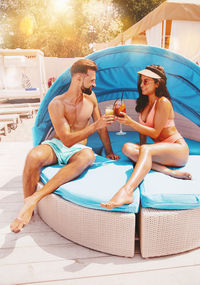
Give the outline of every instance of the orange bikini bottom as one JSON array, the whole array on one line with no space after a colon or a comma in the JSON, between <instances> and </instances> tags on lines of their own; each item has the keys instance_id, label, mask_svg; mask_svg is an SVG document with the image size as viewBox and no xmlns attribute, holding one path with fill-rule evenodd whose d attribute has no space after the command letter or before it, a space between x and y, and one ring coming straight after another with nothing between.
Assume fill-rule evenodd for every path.
<instances>
[{"instance_id":1,"label":"orange bikini bottom","mask_svg":"<svg viewBox=\"0 0 200 285\"><path fill-rule=\"evenodd\" d=\"M165 139L161 141L155 141L155 143L164 143L162 142L170 143L174 143L179 139L183 138L179 133L175 133L177 134L172 135Z\"/></svg>"}]
</instances>

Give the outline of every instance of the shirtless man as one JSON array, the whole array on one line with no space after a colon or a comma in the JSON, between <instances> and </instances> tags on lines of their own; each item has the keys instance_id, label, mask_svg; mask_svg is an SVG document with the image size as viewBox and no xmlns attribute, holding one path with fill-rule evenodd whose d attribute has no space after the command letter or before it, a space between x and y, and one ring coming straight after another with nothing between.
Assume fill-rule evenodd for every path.
<instances>
[{"instance_id":1,"label":"shirtless man","mask_svg":"<svg viewBox=\"0 0 200 285\"><path fill-rule=\"evenodd\" d=\"M107 126L114 122L114 116L101 116L99 110L97 100L92 88L95 87L96 72L97 68L96 63L88 59L81 59L74 63L71 68L71 76L72 78L70 86L67 92L54 98L50 103L48 108L51 120L55 130L54 139L46 141L32 149L27 156L23 174L24 201L24 205L20 211L18 217L14 220L10 226L11 230L16 233L20 231L30 220L33 214L34 209L39 201L44 197L51 193L61 185L77 177L94 162L95 156L91 148L86 147L87 137L97 131L105 147L106 151L107 157L113 159L119 159L119 156L113 154L107 130ZM65 164L52 179L51 179L38 191L36 191L37 185L40 179L40 169L45 166L54 164L59 163ZM89 124L91 116L94 122Z\"/></svg>"}]
</instances>

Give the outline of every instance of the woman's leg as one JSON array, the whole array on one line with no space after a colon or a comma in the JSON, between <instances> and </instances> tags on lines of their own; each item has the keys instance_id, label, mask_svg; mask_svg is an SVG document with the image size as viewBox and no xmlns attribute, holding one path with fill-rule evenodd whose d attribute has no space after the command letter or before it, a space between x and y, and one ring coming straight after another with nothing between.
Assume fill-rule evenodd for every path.
<instances>
[{"instance_id":1,"label":"woman's leg","mask_svg":"<svg viewBox=\"0 0 200 285\"><path fill-rule=\"evenodd\" d=\"M191 179L191 177L190 173L186 172L183 172L179 170L173 170L164 165L152 161L152 167L151 169L162 173L176 178L183 179L187 179L185 180ZM122 151L126 156L132 160L132 161L137 162L139 155L140 148L141 146L137 144L131 143L127 143L123 145Z\"/></svg>"},{"instance_id":2,"label":"woman's leg","mask_svg":"<svg viewBox=\"0 0 200 285\"><path fill-rule=\"evenodd\" d=\"M163 165L179 166L183 166L187 162L188 154L188 149L186 144L172 143L158 143L160 144L144 145L140 146L138 159L135 167L131 176L127 182L113 197L110 201L106 203L102 203L101 206L111 209L119 206L125 204L130 204L133 200L132 194L134 190L139 184L152 167L153 162ZM190 179L192 178L187 178Z\"/></svg>"}]
</instances>

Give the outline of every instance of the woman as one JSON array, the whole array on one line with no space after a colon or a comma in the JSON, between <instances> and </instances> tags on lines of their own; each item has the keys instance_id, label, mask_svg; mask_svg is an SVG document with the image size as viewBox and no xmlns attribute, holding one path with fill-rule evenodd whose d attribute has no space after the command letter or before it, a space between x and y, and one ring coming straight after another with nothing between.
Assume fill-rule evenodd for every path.
<instances>
[{"instance_id":1,"label":"woman","mask_svg":"<svg viewBox=\"0 0 200 285\"><path fill-rule=\"evenodd\" d=\"M136 163L135 167L131 176L125 185L115 194L111 200L106 203L101 203L101 206L110 209L117 207L124 204L128 204L133 202L133 192L148 172L152 169L177 178L188 179L192 178L190 174L186 172L182 172L178 170L172 170L165 166L181 167L185 165L188 159L189 151L187 144L176 128L174 122L174 111L170 100L170 96L166 86L166 76L163 68L158 65L151 65L142 70L137 73L140 75L138 83L139 98L137 100L136 111L140 113L139 118L139 123L130 118L127 114L122 113L124 117L116 119L121 123L132 127L132 128L140 133L140 145L132 143L127 143L124 145L122 150L124 154ZM154 140L154 144L146 144L146 136L150 136Z\"/></svg>"}]
</instances>

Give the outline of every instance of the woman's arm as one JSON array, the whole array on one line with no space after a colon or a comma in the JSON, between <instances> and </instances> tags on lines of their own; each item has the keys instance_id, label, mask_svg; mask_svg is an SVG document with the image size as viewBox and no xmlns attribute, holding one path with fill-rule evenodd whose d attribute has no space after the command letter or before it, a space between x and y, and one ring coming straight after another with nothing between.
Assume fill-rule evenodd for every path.
<instances>
[{"instance_id":1,"label":"woman's arm","mask_svg":"<svg viewBox=\"0 0 200 285\"><path fill-rule=\"evenodd\" d=\"M120 112L125 116L123 117L116 117L120 124L121 123L130 126L141 134L146 136L150 136L151 138L156 139L160 134L164 127L165 126L170 114L171 108L171 104L169 100L163 97L158 100L156 107L156 110L154 118L154 127L151 127L145 126L139 123L132 119L125 113Z\"/></svg>"}]
</instances>

